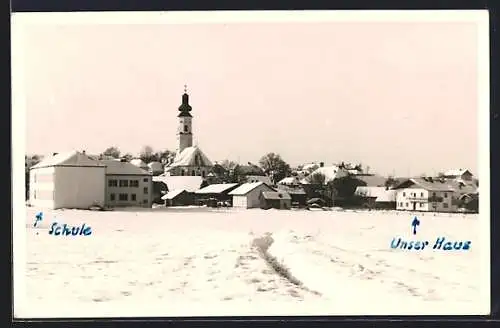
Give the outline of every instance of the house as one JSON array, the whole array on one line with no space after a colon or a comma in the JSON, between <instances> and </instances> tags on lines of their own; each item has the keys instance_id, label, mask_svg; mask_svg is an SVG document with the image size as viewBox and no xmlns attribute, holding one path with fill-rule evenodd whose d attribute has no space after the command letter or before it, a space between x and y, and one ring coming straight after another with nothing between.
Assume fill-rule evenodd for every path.
<instances>
[{"instance_id":1,"label":"house","mask_svg":"<svg viewBox=\"0 0 500 328\"><path fill-rule=\"evenodd\" d=\"M29 203L33 206L53 209L66 208L87 209L92 206L96 205L101 206L105 206L105 165L88 157L84 152L73 151L66 153L56 153L30 168L29 176L30 188Z\"/></svg>"},{"instance_id":2,"label":"house","mask_svg":"<svg viewBox=\"0 0 500 328\"><path fill-rule=\"evenodd\" d=\"M369 186L358 186L355 191L354 195L360 199L362 206L372 208L396 208L396 190L390 190L385 187Z\"/></svg>"},{"instance_id":3,"label":"house","mask_svg":"<svg viewBox=\"0 0 500 328\"><path fill-rule=\"evenodd\" d=\"M397 190L396 207L397 210L427 211L442 212L457 212L459 203L457 199L461 196L475 190L474 185L467 185L462 182L446 180L445 178L419 177L421 178L412 178L405 181L394 187L393 189Z\"/></svg>"},{"instance_id":4,"label":"house","mask_svg":"<svg viewBox=\"0 0 500 328\"><path fill-rule=\"evenodd\" d=\"M309 176L313 176L315 174L321 174L325 176L325 180L324 182L325 184L339 178L345 177L349 175L349 174L347 170L336 165L332 165L330 166L321 166L312 172ZM304 184L310 183L310 179L306 178L301 181L300 182Z\"/></svg>"},{"instance_id":5,"label":"house","mask_svg":"<svg viewBox=\"0 0 500 328\"><path fill-rule=\"evenodd\" d=\"M178 176L160 175L158 176L153 176L154 199L157 200L162 198L167 192L177 190L184 190L187 192L192 194L193 203L188 205L194 205L194 192L198 190L204 186L205 182L201 176Z\"/></svg>"},{"instance_id":6,"label":"house","mask_svg":"<svg viewBox=\"0 0 500 328\"><path fill-rule=\"evenodd\" d=\"M224 184L215 184L209 185L196 191L195 190L196 203L206 203L208 200L213 199L218 202L230 202L232 198L228 193L237 188L239 184L235 183L228 183Z\"/></svg>"},{"instance_id":7,"label":"house","mask_svg":"<svg viewBox=\"0 0 500 328\"><path fill-rule=\"evenodd\" d=\"M301 184L297 177L292 176L290 177L286 177L281 180L277 183L279 185L292 186Z\"/></svg>"},{"instance_id":8,"label":"house","mask_svg":"<svg viewBox=\"0 0 500 328\"><path fill-rule=\"evenodd\" d=\"M460 168L461 169L451 169L445 172L444 171L443 177L449 179L453 179L467 181L472 181L473 179L473 175L469 170Z\"/></svg>"},{"instance_id":9,"label":"house","mask_svg":"<svg viewBox=\"0 0 500 328\"><path fill-rule=\"evenodd\" d=\"M143 207L151 207L153 200L153 189L152 174L145 170L131 163L125 161L105 160L99 161L106 166L105 187L106 185L106 204L111 207L124 207L128 206Z\"/></svg>"},{"instance_id":10,"label":"house","mask_svg":"<svg viewBox=\"0 0 500 328\"><path fill-rule=\"evenodd\" d=\"M269 177L270 176L262 175L247 175L246 178L246 182L249 183L258 182L262 182L266 184L271 185L272 183Z\"/></svg>"},{"instance_id":11,"label":"house","mask_svg":"<svg viewBox=\"0 0 500 328\"><path fill-rule=\"evenodd\" d=\"M168 192L168 193L161 197L161 199L165 201L165 206L186 206L194 204L195 200L194 199L194 193L181 189L176 189L178 190L173 190Z\"/></svg>"},{"instance_id":12,"label":"house","mask_svg":"<svg viewBox=\"0 0 500 328\"><path fill-rule=\"evenodd\" d=\"M231 191L229 195L233 197L232 203L233 207L246 208L255 208L260 207L260 193L264 191L276 191L268 185L262 182L255 182L253 183L246 183Z\"/></svg>"},{"instance_id":13,"label":"house","mask_svg":"<svg viewBox=\"0 0 500 328\"><path fill-rule=\"evenodd\" d=\"M290 195L286 192L272 191L262 191L259 197L260 201L260 207L263 209L268 209L272 208L279 209L290 209L291 207L292 199Z\"/></svg>"},{"instance_id":14,"label":"house","mask_svg":"<svg viewBox=\"0 0 500 328\"><path fill-rule=\"evenodd\" d=\"M301 207L305 207L306 206L307 198L308 200L307 194L303 186L301 185L291 186L279 184L277 186L277 191L286 193L290 195L292 201L292 205Z\"/></svg>"}]
</instances>

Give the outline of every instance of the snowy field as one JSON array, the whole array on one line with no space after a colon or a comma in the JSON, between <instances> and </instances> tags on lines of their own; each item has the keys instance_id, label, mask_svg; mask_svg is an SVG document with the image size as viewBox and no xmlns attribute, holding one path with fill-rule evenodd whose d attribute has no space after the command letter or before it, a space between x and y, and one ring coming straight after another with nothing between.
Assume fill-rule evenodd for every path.
<instances>
[{"instance_id":1,"label":"snowy field","mask_svg":"<svg viewBox=\"0 0 500 328\"><path fill-rule=\"evenodd\" d=\"M297 211L184 208L131 209L106 212L68 210L44 211L44 219L33 228L37 209L27 207L26 232L25 302L15 312L20 316L36 317L159 316L264 315L282 315L445 314L476 314L489 312L484 306L485 295L489 295L489 282L481 281L485 270L490 271L481 261L480 215L419 213L420 225L415 236L411 229L412 214L403 212L349 211ZM91 226L92 234L88 236L55 236L48 233L53 222ZM471 241L471 249L446 251L431 249L437 237L445 237L447 241ZM395 236L408 240L427 240L430 244L422 250L391 249L391 241Z\"/></svg>"}]
</instances>

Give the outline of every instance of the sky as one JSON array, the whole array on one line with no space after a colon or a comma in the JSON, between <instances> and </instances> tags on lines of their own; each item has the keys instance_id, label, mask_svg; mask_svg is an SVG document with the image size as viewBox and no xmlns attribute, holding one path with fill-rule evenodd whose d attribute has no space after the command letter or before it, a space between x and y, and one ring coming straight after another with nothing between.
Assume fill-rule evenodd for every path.
<instances>
[{"instance_id":1,"label":"sky","mask_svg":"<svg viewBox=\"0 0 500 328\"><path fill-rule=\"evenodd\" d=\"M212 161L232 160L257 163L260 157L269 152L276 152L291 165L323 161L326 165L342 161L361 163L375 173L400 176L436 173L451 168L467 168L476 174L478 167L478 33L477 26L470 22L338 22L268 22L168 24L32 24L12 36L22 43L23 93L26 115L26 153L46 154L76 149L98 154L111 146L137 155L145 144L156 150L176 149L177 115L185 83L190 94L195 142Z\"/></svg>"}]
</instances>

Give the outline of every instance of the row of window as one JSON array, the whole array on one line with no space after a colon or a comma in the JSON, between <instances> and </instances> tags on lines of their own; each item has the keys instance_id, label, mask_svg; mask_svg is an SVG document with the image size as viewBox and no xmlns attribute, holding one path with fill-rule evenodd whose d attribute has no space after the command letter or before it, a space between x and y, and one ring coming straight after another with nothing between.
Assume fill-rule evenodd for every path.
<instances>
[{"instance_id":1,"label":"row of window","mask_svg":"<svg viewBox=\"0 0 500 328\"><path fill-rule=\"evenodd\" d=\"M139 180L121 180L112 179L108 180L108 187L139 187ZM144 182L148 182L148 178L144 178L143 181Z\"/></svg>"},{"instance_id":2,"label":"row of window","mask_svg":"<svg viewBox=\"0 0 500 328\"><path fill-rule=\"evenodd\" d=\"M399 205L401 207L409 207L409 203L407 201L406 203L400 202ZM420 208L423 208L425 205L425 203L421 202L419 203L418 203ZM443 203L443 207L446 208L450 207L449 206L448 203ZM431 205L434 207L437 207L436 204Z\"/></svg>"},{"instance_id":3,"label":"row of window","mask_svg":"<svg viewBox=\"0 0 500 328\"><path fill-rule=\"evenodd\" d=\"M119 195L118 193L118 200L121 201L129 201L129 194L124 193L120 193ZM130 194L130 201L137 201L137 197L136 194ZM110 201L115 201L116 199L116 194L112 193L110 195ZM144 199L142 203L146 204L148 203L148 199Z\"/></svg>"},{"instance_id":4,"label":"row of window","mask_svg":"<svg viewBox=\"0 0 500 328\"><path fill-rule=\"evenodd\" d=\"M416 196L417 194L415 193L410 193L410 196L414 197L418 197ZM444 198L447 198L448 197L448 193L445 192L444 194ZM422 191L420 194L420 197L424 197L424 193ZM432 197L436 197L436 192L433 192L432 195ZM403 192L403 197L407 196L406 195L406 192Z\"/></svg>"}]
</instances>

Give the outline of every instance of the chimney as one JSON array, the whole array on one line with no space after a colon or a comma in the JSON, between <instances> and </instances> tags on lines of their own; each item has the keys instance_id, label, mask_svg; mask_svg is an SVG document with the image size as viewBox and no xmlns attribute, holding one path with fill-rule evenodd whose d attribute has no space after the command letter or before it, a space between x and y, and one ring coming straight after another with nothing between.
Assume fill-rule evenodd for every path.
<instances>
[{"instance_id":1,"label":"chimney","mask_svg":"<svg viewBox=\"0 0 500 328\"><path fill-rule=\"evenodd\" d=\"M53 156L55 156L59 153L55 152L54 151Z\"/></svg>"},{"instance_id":2,"label":"chimney","mask_svg":"<svg viewBox=\"0 0 500 328\"><path fill-rule=\"evenodd\" d=\"M86 151L84 150L82 150L82 154L85 155L86 153Z\"/></svg>"},{"instance_id":3,"label":"chimney","mask_svg":"<svg viewBox=\"0 0 500 328\"><path fill-rule=\"evenodd\" d=\"M324 167L324 162L320 162L320 167Z\"/></svg>"}]
</instances>

